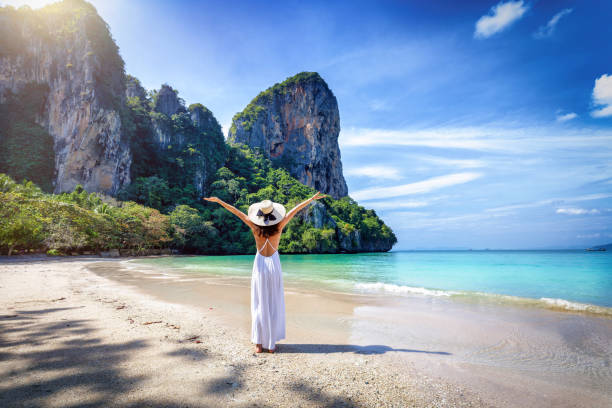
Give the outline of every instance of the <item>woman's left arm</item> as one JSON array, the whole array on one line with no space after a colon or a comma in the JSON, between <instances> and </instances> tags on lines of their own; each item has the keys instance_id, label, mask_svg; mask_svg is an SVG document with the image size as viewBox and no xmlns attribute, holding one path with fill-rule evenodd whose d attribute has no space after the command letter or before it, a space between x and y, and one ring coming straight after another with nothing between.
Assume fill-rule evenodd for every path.
<instances>
[{"instance_id":1,"label":"woman's left arm","mask_svg":"<svg viewBox=\"0 0 612 408\"><path fill-rule=\"evenodd\" d=\"M254 225L247 216L247 215L233 206L225 202L217 197L208 197L202 199L212 202L216 202L235 215L240 219L252 229L254 228Z\"/></svg>"}]
</instances>

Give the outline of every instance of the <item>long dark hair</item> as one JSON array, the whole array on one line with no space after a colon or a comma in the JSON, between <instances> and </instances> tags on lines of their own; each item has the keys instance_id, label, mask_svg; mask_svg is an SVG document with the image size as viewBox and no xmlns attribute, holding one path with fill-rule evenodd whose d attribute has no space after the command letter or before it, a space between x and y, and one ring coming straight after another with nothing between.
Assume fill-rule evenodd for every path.
<instances>
[{"instance_id":1,"label":"long dark hair","mask_svg":"<svg viewBox=\"0 0 612 408\"><path fill-rule=\"evenodd\" d=\"M259 236L262 236L267 238L278 233L279 228L279 224L277 222L277 224L265 226L257 226L257 232Z\"/></svg>"}]
</instances>

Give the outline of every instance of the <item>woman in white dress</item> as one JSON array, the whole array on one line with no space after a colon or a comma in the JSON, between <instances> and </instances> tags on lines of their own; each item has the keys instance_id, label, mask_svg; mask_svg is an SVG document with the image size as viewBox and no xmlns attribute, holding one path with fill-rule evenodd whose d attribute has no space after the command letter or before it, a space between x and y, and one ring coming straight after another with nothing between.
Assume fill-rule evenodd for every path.
<instances>
[{"instance_id":1,"label":"woman in white dress","mask_svg":"<svg viewBox=\"0 0 612 408\"><path fill-rule=\"evenodd\" d=\"M248 210L248 215L216 197L209 197L204 200L218 203L238 217L251 228L256 244L256 253L253 266L251 286L251 314L252 318L251 335L251 341L256 344L256 352L260 353L264 350L274 353L277 342L285 338L285 315L284 292L281 265L277 249L280 242L282 231L285 226L298 212L314 200L320 199L326 196L318 192L312 197L299 204L287 213L283 205L267 200L251 205Z\"/></svg>"}]
</instances>

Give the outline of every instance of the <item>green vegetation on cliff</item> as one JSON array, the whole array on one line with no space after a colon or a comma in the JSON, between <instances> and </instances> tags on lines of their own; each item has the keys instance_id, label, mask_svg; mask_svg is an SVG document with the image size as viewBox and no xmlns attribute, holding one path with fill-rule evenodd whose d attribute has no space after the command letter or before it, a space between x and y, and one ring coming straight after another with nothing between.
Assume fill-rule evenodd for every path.
<instances>
[{"instance_id":1,"label":"green vegetation on cliff","mask_svg":"<svg viewBox=\"0 0 612 408\"><path fill-rule=\"evenodd\" d=\"M27 83L16 95L9 91L5 97L5 102L0 104L0 173L7 173L19 181L26 179L33 181L46 191L52 191L52 182L54 171L54 152L53 139L45 128L36 123L36 119L44 114L44 106L49 90L47 84Z\"/></svg>"},{"instance_id":2,"label":"green vegetation on cliff","mask_svg":"<svg viewBox=\"0 0 612 408\"><path fill-rule=\"evenodd\" d=\"M157 106L156 92L152 92L150 97L145 97L144 101L139 96L127 98L127 111L123 124L129 140L133 159L131 171L132 183L119 192L118 197L123 200L132 200L168 212L178 204L185 204L202 209L202 193L210 184L210 176L225 162L226 148L221 128L209 109L200 104L193 104L187 109L181 109L170 117L153 109ZM169 139L169 143L161 143L158 139L160 134ZM201 181L203 187L201 192L198 187ZM200 120L194 122L194 117Z\"/></svg>"},{"instance_id":3,"label":"green vegetation on cliff","mask_svg":"<svg viewBox=\"0 0 612 408\"><path fill-rule=\"evenodd\" d=\"M319 228L315 228L312 217L295 217L286 227L279 246L280 252L293 253L355 251L364 249L346 245L346 239L352 239L352 233L356 230L360 231L359 239L364 243L375 243L379 245L379 250L389 250L397 240L391 229L380 220L374 211L366 209L347 196L337 200L328 197L319 201L326 214L321 217ZM250 204L267 199L281 203L289 210L299 203L312 196L316 191L302 184L283 169L273 167L272 163L259 152L254 152L246 145L230 144L227 164L217 171L216 181L212 183L210 195L216 196L246 212ZM240 252L253 253L253 244L247 228L231 214L214 204L207 203L213 224L221 229L221 235L227 234ZM308 215L307 210L301 215Z\"/></svg>"},{"instance_id":4,"label":"green vegetation on cliff","mask_svg":"<svg viewBox=\"0 0 612 408\"><path fill-rule=\"evenodd\" d=\"M124 194L123 198L140 202L169 214L174 223L184 231L183 240L179 243L175 242L177 248L187 252L215 254L255 253L254 242L249 228L234 216L216 204L202 201L201 197L195 197L190 190L173 189L163 174L137 179ZM389 250L397 240L390 228L379 219L374 211L365 209L348 196L338 200L327 198L320 200L327 217L317 229L311 220L297 216L287 225L278 250L287 253L296 253L354 251L365 250L352 241L358 239L362 246L371 250ZM215 172L207 195L216 196L240 209L246 213L250 204L267 199L281 203L289 209L316 193L313 189L302 184L281 168L274 168L271 161L258 152L254 152L247 145L228 144L225 164Z\"/></svg>"},{"instance_id":5,"label":"green vegetation on cliff","mask_svg":"<svg viewBox=\"0 0 612 408\"><path fill-rule=\"evenodd\" d=\"M200 201L194 202L191 192L182 192L170 188L166 179L156 176L140 179L137 200L155 208L146 207L131 201L123 202L95 193L88 193L79 186L72 192L56 195L45 193L31 182L15 183L9 176L0 174L0 252L5 253L14 250L42 250L60 253L121 249L133 254L146 253L152 249L173 248L187 253L220 254L255 253L255 245L249 228L234 216L216 204ZM246 212L250 204L266 199L282 203L289 209L314 194L314 190L298 182L283 169L273 168L269 160L244 145L229 145L225 165L217 170L208 195L215 195ZM297 216L286 227L279 248L282 253L322 253L346 250L346 239L352 240L356 231L360 232L359 239L363 242L375 242L389 249L396 241L394 234L376 215L374 211L365 209L347 196L339 200L328 198L320 200L328 216L318 229L307 217Z\"/></svg>"}]
</instances>

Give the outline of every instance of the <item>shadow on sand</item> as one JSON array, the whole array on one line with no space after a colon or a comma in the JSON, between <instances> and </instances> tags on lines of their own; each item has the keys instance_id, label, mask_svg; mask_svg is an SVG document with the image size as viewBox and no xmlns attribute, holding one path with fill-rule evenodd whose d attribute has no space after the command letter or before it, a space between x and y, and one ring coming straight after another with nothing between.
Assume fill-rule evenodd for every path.
<instances>
[{"instance_id":1,"label":"shadow on sand","mask_svg":"<svg viewBox=\"0 0 612 408\"><path fill-rule=\"evenodd\" d=\"M432 351L411 349L395 348L383 345L370 345L366 346L352 345L324 344L283 344L278 344L278 353L328 354L329 353L349 353L370 355L383 354L387 352L423 353L426 354L447 355L451 355L451 353L443 351Z\"/></svg>"},{"instance_id":2,"label":"shadow on sand","mask_svg":"<svg viewBox=\"0 0 612 408\"><path fill-rule=\"evenodd\" d=\"M163 376L164 372L129 374L124 367L133 357L134 353L150 348L156 349L157 338L109 343L103 339L94 321L86 319L73 319L62 317L70 308L54 307L11 310L0 315L0 407L46 406L97 407L185 407L189 406L206 407L208 403L186 404L181 398L180 393L169 395L161 401L147 393L147 381L152 375ZM224 375L204 381L200 392L206 397L221 401L228 395L234 395L244 401L232 406L269 406L257 396L253 398L245 384L262 373L247 365L236 365ZM281 385L287 401L295 401L297 405L304 401L314 402L320 407L361 407L358 403L320 388L313 387L302 379L297 378ZM368 346L300 345L283 345L282 352L355 352L382 353L394 349L384 346ZM202 361L212 357L204 351L180 348L164 355L176 358L176 364L194 363L199 368ZM176 388L180 388L181 378L175 378Z\"/></svg>"},{"instance_id":3,"label":"shadow on sand","mask_svg":"<svg viewBox=\"0 0 612 408\"><path fill-rule=\"evenodd\" d=\"M84 388L92 390L95 397L80 405L90 407L107 406L115 395L130 391L142 381L144 377L124 375L119 367L134 350L148 346L145 341L130 341L122 343L105 344L101 339L95 336L95 329L91 327L87 319L61 319L48 323L39 323L35 317L60 312L70 308L46 308L33 310L16 310L10 315L0 316L0 358L3 363L17 362L12 369L3 372L5 379L0 386L0 406L6 407L19 406L37 406L46 405L45 401L56 393L81 392ZM43 346L53 339L65 339L51 349L37 346Z\"/></svg>"}]
</instances>

